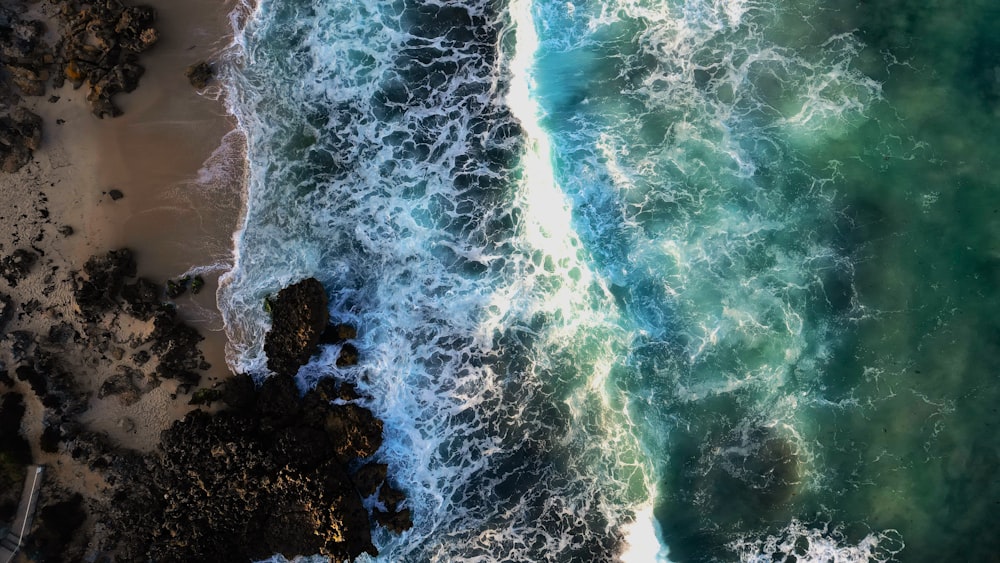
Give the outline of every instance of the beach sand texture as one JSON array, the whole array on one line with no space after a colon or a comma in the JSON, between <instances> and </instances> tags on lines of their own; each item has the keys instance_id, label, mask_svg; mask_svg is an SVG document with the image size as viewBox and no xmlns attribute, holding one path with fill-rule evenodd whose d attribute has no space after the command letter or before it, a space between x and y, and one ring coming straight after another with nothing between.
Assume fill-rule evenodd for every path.
<instances>
[{"instance_id":1,"label":"beach sand texture","mask_svg":"<svg viewBox=\"0 0 1000 563\"><path fill-rule=\"evenodd\" d=\"M179 316L206 337L200 346L212 368L203 374L202 385L210 386L229 375L225 360L225 336L215 301L217 279L231 259L232 236L241 210L242 161L241 142L222 102L217 81L199 93L185 77L185 67L202 60L215 61L224 55L232 36L228 16L236 2L201 2L194 0L155 0L146 2L158 11L159 42L139 60L146 70L135 93L117 95L115 101L125 113L117 118L97 119L87 106L86 87L74 90L69 83L40 97L26 97L23 104L43 118L43 141L32 162L16 173L0 175L0 196L4 201L0 222L0 254L7 255L18 248L33 249L41 257L28 276L13 288L0 281L1 291L10 295L18 305L5 332L24 330L43 336L54 322L69 316L75 307L69 273L80 270L88 257L126 246L135 253L139 275L161 283L189 272L201 274L207 285L197 296L188 292L175 300ZM96 398L101 382L124 362L115 345L149 334L150 324L121 318L105 328L116 334L108 351L68 346L61 363L73 367L74 382L90 393L89 409L78 418L91 430L104 433L123 446L146 452L157 444L160 432L190 409L187 396L176 396L177 382L166 380L128 406L114 396ZM101 487L100 478L67 456L34 451L36 459L53 467L52 478L68 488L95 495ZM36 445L43 428L43 406L23 382L16 383L25 396L24 434ZM46 2L31 4L32 16L41 19L54 14L55 7ZM123 198L114 201L109 194L113 188L122 192ZM68 225L74 233L67 236L58 231ZM15 368L11 358L5 358L8 369Z\"/></svg>"}]
</instances>

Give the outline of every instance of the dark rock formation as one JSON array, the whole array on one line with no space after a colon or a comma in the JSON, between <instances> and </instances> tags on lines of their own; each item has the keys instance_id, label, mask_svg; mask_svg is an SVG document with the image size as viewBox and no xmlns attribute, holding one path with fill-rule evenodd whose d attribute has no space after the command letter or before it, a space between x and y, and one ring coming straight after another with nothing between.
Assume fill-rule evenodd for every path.
<instances>
[{"instance_id":1,"label":"dark rock formation","mask_svg":"<svg viewBox=\"0 0 1000 563\"><path fill-rule=\"evenodd\" d=\"M215 74L212 68L207 62L203 61L187 67L185 74L192 86L200 90L206 87Z\"/></svg>"},{"instance_id":2,"label":"dark rock formation","mask_svg":"<svg viewBox=\"0 0 1000 563\"><path fill-rule=\"evenodd\" d=\"M76 494L64 500L48 504L37 511L37 524L28 541L27 550L36 554L35 560L44 562L73 560L66 557L70 552L69 546L73 541L76 532L84 523L86 519L82 495Z\"/></svg>"},{"instance_id":3,"label":"dark rock formation","mask_svg":"<svg viewBox=\"0 0 1000 563\"><path fill-rule=\"evenodd\" d=\"M116 307L117 303L117 298L123 287L126 279L136 276L136 263L130 250L126 249L112 250L103 256L93 256L84 264L84 271L87 275L86 279L78 278L74 290L76 300L82 314L89 320L95 320L102 314Z\"/></svg>"},{"instance_id":4,"label":"dark rock formation","mask_svg":"<svg viewBox=\"0 0 1000 563\"><path fill-rule=\"evenodd\" d=\"M46 26L41 21L20 19L21 6L0 5L0 106L7 115L0 116L0 170L10 173L17 171L31 160L32 152L40 146L42 132L41 118L18 105L21 96L43 96L50 79L57 88L68 79L76 89L87 83L90 87L87 97L93 114L99 117L120 115L121 111L113 101L115 95L135 90L144 71L137 56L151 47L159 38L155 28L156 12L152 7L127 5L123 0L57 0L61 10L54 22L58 39L55 45L48 44Z\"/></svg>"},{"instance_id":5,"label":"dark rock formation","mask_svg":"<svg viewBox=\"0 0 1000 563\"><path fill-rule=\"evenodd\" d=\"M111 99L117 94L131 92L137 87L144 70L138 63L138 54L150 48L159 38L154 26L156 15L154 8L146 6L128 6L119 0L101 0L86 3L75 0L64 0L60 21L63 32L57 55L62 66L62 76L78 87L89 81L91 87L87 97L95 116L120 116L121 112Z\"/></svg>"},{"instance_id":6,"label":"dark rock formation","mask_svg":"<svg viewBox=\"0 0 1000 563\"><path fill-rule=\"evenodd\" d=\"M360 468L352 478L356 488L362 497L366 498L374 494L378 488L385 480L387 476L388 465L381 463L368 463Z\"/></svg>"},{"instance_id":7,"label":"dark rock formation","mask_svg":"<svg viewBox=\"0 0 1000 563\"><path fill-rule=\"evenodd\" d=\"M292 376L317 352L320 339L329 322L328 303L325 290L320 282L314 278L308 278L280 291L276 297L270 300L272 327L266 336L264 349L268 359L268 368L276 374Z\"/></svg>"},{"instance_id":8,"label":"dark rock formation","mask_svg":"<svg viewBox=\"0 0 1000 563\"><path fill-rule=\"evenodd\" d=\"M0 117L0 170L9 173L15 172L31 161L32 153L40 147L42 136L42 121L39 116L21 107L14 107L8 115Z\"/></svg>"},{"instance_id":9,"label":"dark rock formation","mask_svg":"<svg viewBox=\"0 0 1000 563\"><path fill-rule=\"evenodd\" d=\"M116 396L123 405L130 405L139 401L144 394L158 386L161 382L154 376L143 373L127 366L119 366L119 373L107 378L101 386L98 392L98 398L103 398L109 396Z\"/></svg>"},{"instance_id":10,"label":"dark rock formation","mask_svg":"<svg viewBox=\"0 0 1000 563\"><path fill-rule=\"evenodd\" d=\"M338 561L348 561L364 553L377 554L371 542L369 517L360 499L371 494L385 481L386 465L371 464L351 478L346 463L372 454L381 442L381 424L363 409L354 405L333 405L316 389L300 398L291 376L273 376L258 391L246 390L248 378L242 379L242 392L227 393L227 401L235 395L240 408L212 415L196 410L163 433L159 455L143 464L127 464L128 480L110 508L109 522L118 553L126 560L187 561L248 561L280 553L288 557L319 553ZM393 518L384 517L388 525L404 530L406 526L392 523L409 515L400 510ZM367 436L366 440L349 439L344 436Z\"/></svg>"},{"instance_id":11,"label":"dark rock formation","mask_svg":"<svg viewBox=\"0 0 1000 563\"><path fill-rule=\"evenodd\" d=\"M185 277L178 280L168 280L166 283L166 294L169 299L176 299L186 292L188 283L191 279L189 277Z\"/></svg>"},{"instance_id":12,"label":"dark rock formation","mask_svg":"<svg viewBox=\"0 0 1000 563\"><path fill-rule=\"evenodd\" d=\"M153 329L145 344L149 344L149 352L141 351L135 355L145 354L144 364L153 354L159 359L155 369L155 376L174 379L188 386L196 385L200 380L199 372L210 368L198 346L203 337L197 331L179 319L174 308L160 302L160 287L151 281L141 278L130 284L126 281L136 276L137 268L134 257L128 249L112 250L105 255L91 257L84 265L85 277L76 277L74 294L82 316L88 323L96 323L106 314L123 312L143 321L153 320ZM121 387L117 379L111 377L107 394L118 394ZM148 390L149 385L139 387Z\"/></svg>"},{"instance_id":13,"label":"dark rock formation","mask_svg":"<svg viewBox=\"0 0 1000 563\"><path fill-rule=\"evenodd\" d=\"M35 96L45 94L45 83L48 79L48 68L53 61L51 49L45 41L45 25L39 21L22 19L11 7L0 7L0 64L7 80L20 94Z\"/></svg>"},{"instance_id":14,"label":"dark rock formation","mask_svg":"<svg viewBox=\"0 0 1000 563\"><path fill-rule=\"evenodd\" d=\"M135 283L123 286L121 292L121 296L126 305L126 312L136 318L145 321L150 320L162 304L160 297L160 289L158 285L144 278L138 278Z\"/></svg>"},{"instance_id":15,"label":"dark rock formation","mask_svg":"<svg viewBox=\"0 0 1000 563\"><path fill-rule=\"evenodd\" d=\"M0 274L7 282L9 286L13 288L17 286L18 282L25 278L29 273L31 268L37 261L38 257L34 252L22 249L17 249L10 255L0 260Z\"/></svg>"},{"instance_id":16,"label":"dark rock formation","mask_svg":"<svg viewBox=\"0 0 1000 563\"><path fill-rule=\"evenodd\" d=\"M346 324L339 323L337 324L331 324L327 326L322 335L320 341L321 344L339 344L357 338L357 331L353 326Z\"/></svg>"},{"instance_id":17,"label":"dark rock formation","mask_svg":"<svg viewBox=\"0 0 1000 563\"><path fill-rule=\"evenodd\" d=\"M26 466L31 463L31 452L29 444L20 434L21 420L25 412L25 408L22 395L14 392L5 392L0 399L0 521L11 521L19 501L21 485L24 477Z\"/></svg>"},{"instance_id":18,"label":"dark rock formation","mask_svg":"<svg viewBox=\"0 0 1000 563\"><path fill-rule=\"evenodd\" d=\"M159 355L160 360L156 370L159 376L178 380L188 384L197 384L201 377L195 371L209 368L197 346L203 338L198 331L179 320L174 309L165 307L157 311L154 317L154 329L150 337L152 353Z\"/></svg>"},{"instance_id":19,"label":"dark rock formation","mask_svg":"<svg viewBox=\"0 0 1000 563\"><path fill-rule=\"evenodd\" d=\"M201 291L205 284L204 279L199 275L195 275L191 281L191 288L192 294L197 294Z\"/></svg>"},{"instance_id":20,"label":"dark rock formation","mask_svg":"<svg viewBox=\"0 0 1000 563\"><path fill-rule=\"evenodd\" d=\"M0 335L5 332L7 323L13 318L14 306L12 299L7 294L0 293Z\"/></svg>"}]
</instances>

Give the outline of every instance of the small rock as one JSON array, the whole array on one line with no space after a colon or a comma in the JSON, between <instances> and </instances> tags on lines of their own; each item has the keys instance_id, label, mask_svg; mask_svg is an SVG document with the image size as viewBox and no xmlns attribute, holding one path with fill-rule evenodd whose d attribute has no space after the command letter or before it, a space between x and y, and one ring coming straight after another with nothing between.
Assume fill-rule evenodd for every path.
<instances>
[{"instance_id":1,"label":"small rock","mask_svg":"<svg viewBox=\"0 0 1000 563\"><path fill-rule=\"evenodd\" d=\"M201 290L204 287L205 283L203 279L200 275L196 275L191 281L191 290L193 294L198 294Z\"/></svg>"},{"instance_id":2,"label":"small rock","mask_svg":"<svg viewBox=\"0 0 1000 563\"><path fill-rule=\"evenodd\" d=\"M359 357L359 353L356 347L349 343L345 343L342 348L336 362L337 367L345 367L357 365Z\"/></svg>"},{"instance_id":3,"label":"small rock","mask_svg":"<svg viewBox=\"0 0 1000 563\"><path fill-rule=\"evenodd\" d=\"M124 195L120 190L116 189L113 189L108 192L108 194L114 202L121 199L125 196Z\"/></svg>"},{"instance_id":4,"label":"small rock","mask_svg":"<svg viewBox=\"0 0 1000 563\"><path fill-rule=\"evenodd\" d=\"M58 232L62 235L67 237L73 235L75 231L71 226L67 225L62 225L64 226L59 227Z\"/></svg>"},{"instance_id":5,"label":"small rock","mask_svg":"<svg viewBox=\"0 0 1000 563\"><path fill-rule=\"evenodd\" d=\"M187 283L189 279L186 277L176 281L172 280L168 280L166 284L166 294L168 298L175 299L185 293L187 289Z\"/></svg>"},{"instance_id":6,"label":"small rock","mask_svg":"<svg viewBox=\"0 0 1000 563\"><path fill-rule=\"evenodd\" d=\"M214 72L211 66L207 62L203 61L187 67L185 74L192 86L200 90L206 87L209 82L214 77Z\"/></svg>"}]
</instances>

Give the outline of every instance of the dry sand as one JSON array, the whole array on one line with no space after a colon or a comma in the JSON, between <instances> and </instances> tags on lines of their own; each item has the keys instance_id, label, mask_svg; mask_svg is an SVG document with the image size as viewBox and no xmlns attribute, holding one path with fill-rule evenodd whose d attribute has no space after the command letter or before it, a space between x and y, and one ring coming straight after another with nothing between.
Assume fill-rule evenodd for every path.
<instances>
[{"instance_id":1,"label":"dry sand","mask_svg":"<svg viewBox=\"0 0 1000 563\"><path fill-rule=\"evenodd\" d=\"M16 317L7 329L45 334L54 321L69 317L74 306L68 280L70 271L80 270L88 257L122 247L133 249L139 266L139 275L160 282L189 272L202 274L207 284L197 297L188 293L176 300L179 314L206 337L200 346L212 368L202 382L208 386L230 375L224 357L225 335L215 300L218 277L231 263L232 238L242 207L242 141L224 107L217 82L200 93L189 84L183 70L199 60L219 60L232 38L228 16L238 3L232 0L143 0L158 9L160 41L140 59L146 70L137 91L114 98L125 114L115 119L96 119L87 108L85 89L73 90L69 84L40 98L27 98L27 106L44 118L43 144L31 163L16 174L0 176L0 256L31 246L44 255L26 280L13 289L0 279L0 292L12 295L23 313L23 304L37 299L39 309ZM101 382L121 363L114 348L148 332L150 326L120 321L110 352L68 349L63 359L82 388L91 393L90 409L79 418L89 429L106 433L120 445L146 451L157 444L160 431L191 409L185 396L175 398L176 383L167 380L128 407L114 397L96 399ZM93 495L103 488L98 477L68 456L38 452L38 437L42 430L43 407L23 382L16 383L28 403L23 430L35 449L36 459L51 466L60 484ZM125 196L114 202L106 192L118 188ZM74 228L70 237L56 231L63 224ZM48 209L50 223L43 221L42 208ZM45 11L48 3L40 2L33 9ZM52 94L60 98L55 104L47 101Z\"/></svg>"}]
</instances>

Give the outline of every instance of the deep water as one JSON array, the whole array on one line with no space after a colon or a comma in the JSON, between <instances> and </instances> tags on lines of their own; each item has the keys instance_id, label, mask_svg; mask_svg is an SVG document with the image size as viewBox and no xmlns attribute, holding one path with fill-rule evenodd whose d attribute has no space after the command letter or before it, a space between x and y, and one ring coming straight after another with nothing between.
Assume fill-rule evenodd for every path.
<instances>
[{"instance_id":1,"label":"deep water","mask_svg":"<svg viewBox=\"0 0 1000 563\"><path fill-rule=\"evenodd\" d=\"M318 276L330 293L332 318L359 326L360 366L340 370L329 348L298 375L303 388L330 374L356 382L385 426L386 445L377 455L408 495L416 526L404 536L377 535L381 561L796 561L993 561L1000 550L994 523L999 500L1000 347L1000 182L991 165L1000 160L1000 6L992 2L797 0L422 1L262 0L240 28L234 64L224 70L232 110L248 140L247 216L236 238L236 263L219 295L232 345L233 368L263 377L264 297L303 277Z\"/></svg>"}]
</instances>

